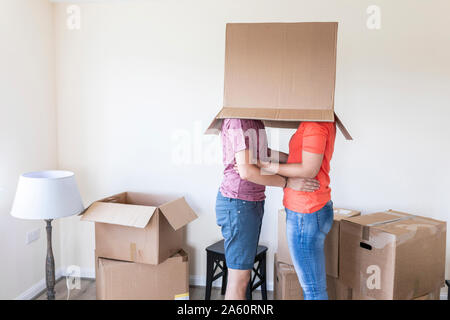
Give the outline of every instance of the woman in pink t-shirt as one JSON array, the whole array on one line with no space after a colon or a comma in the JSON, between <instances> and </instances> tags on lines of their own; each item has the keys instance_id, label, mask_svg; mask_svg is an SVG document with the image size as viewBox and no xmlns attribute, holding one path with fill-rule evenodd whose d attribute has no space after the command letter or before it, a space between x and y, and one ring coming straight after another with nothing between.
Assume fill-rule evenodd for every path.
<instances>
[{"instance_id":1,"label":"woman in pink t-shirt","mask_svg":"<svg viewBox=\"0 0 450 320\"><path fill-rule=\"evenodd\" d=\"M258 244L264 211L265 187L272 186L284 188L288 186L292 189L301 191L310 192L317 190L319 185L315 179L289 178L278 175L264 175L257 165L258 160L285 163L288 158L287 154L268 149L266 132L263 122L259 120L237 119L224 119L221 130L221 136L223 147L223 162L225 166L224 175L216 200L216 214L217 224L221 227L224 243L226 262L228 269L228 277L226 295L225 299L244 299L253 266Z\"/></svg>"}]
</instances>

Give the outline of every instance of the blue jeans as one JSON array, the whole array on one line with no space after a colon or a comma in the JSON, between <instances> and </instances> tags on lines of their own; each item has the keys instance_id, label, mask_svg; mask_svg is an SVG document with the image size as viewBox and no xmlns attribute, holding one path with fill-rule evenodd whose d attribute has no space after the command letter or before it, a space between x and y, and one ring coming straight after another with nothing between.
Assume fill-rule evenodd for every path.
<instances>
[{"instance_id":1,"label":"blue jeans","mask_svg":"<svg viewBox=\"0 0 450 320\"><path fill-rule=\"evenodd\" d=\"M216 201L216 220L221 229L224 241L225 256L227 267L231 269L245 270L249 270L253 268L254 263L257 250L264 211L264 201L249 201L224 197L219 190Z\"/></svg>"},{"instance_id":2,"label":"blue jeans","mask_svg":"<svg viewBox=\"0 0 450 320\"><path fill-rule=\"evenodd\" d=\"M297 213L286 208L286 232L289 249L299 281L303 290L304 300L328 300L326 277L324 247L324 241L333 224L333 204L330 200L323 208L313 213Z\"/></svg>"}]
</instances>

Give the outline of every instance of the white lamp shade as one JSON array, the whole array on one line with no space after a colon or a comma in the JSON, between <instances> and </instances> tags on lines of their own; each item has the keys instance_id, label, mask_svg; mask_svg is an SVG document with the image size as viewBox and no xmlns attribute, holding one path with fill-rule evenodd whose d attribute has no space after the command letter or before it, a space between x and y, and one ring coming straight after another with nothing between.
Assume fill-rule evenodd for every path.
<instances>
[{"instance_id":1,"label":"white lamp shade","mask_svg":"<svg viewBox=\"0 0 450 320\"><path fill-rule=\"evenodd\" d=\"M54 219L73 215L81 213L84 209L83 203L75 181L74 173L69 171L62 171L52 170L50 171L43 171L27 173L20 176L16 193L11 212L11 216L24 219Z\"/></svg>"}]
</instances>

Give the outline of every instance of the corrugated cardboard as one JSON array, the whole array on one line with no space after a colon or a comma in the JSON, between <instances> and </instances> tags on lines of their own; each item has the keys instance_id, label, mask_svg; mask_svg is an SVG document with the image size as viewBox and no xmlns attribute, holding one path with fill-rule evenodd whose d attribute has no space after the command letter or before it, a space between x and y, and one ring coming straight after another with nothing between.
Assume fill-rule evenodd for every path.
<instances>
[{"instance_id":1,"label":"corrugated cardboard","mask_svg":"<svg viewBox=\"0 0 450 320\"><path fill-rule=\"evenodd\" d=\"M339 244L340 222L343 219L360 215L361 211L339 208L334 208L334 220L333 225L327 236L325 240L324 250L326 259L326 266L327 274L338 279L339 275Z\"/></svg>"},{"instance_id":2,"label":"corrugated cardboard","mask_svg":"<svg viewBox=\"0 0 450 320\"><path fill-rule=\"evenodd\" d=\"M281 262L277 260L277 254L275 254L274 261L274 300L303 300L303 291L299 282L297 275L293 266ZM327 291L329 300L351 300L351 289L347 287L338 279L328 276L327 277Z\"/></svg>"},{"instance_id":3,"label":"corrugated cardboard","mask_svg":"<svg viewBox=\"0 0 450 320\"><path fill-rule=\"evenodd\" d=\"M159 265L151 265L100 258L96 258L96 279L97 299L102 300L160 300L189 299L189 268L188 255L182 250Z\"/></svg>"},{"instance_id":4,"label":"corrugated cardboard","mask_svg":"<svg viewBox=\"0 0 450 320\"><path fill-rule=\"evenodd\" d=\"M352 290L341 281L340 279L327 275L327 290L329 298L329 300L352 300Z\"/></svg>"},{"instance_id":5,"label":"corrugated cardboard","mask_svg":"<svg viewBox=\"0 0 450 320\"><path fill-rule=\"evenodd\" d=\"M352 288L354 296L360 299L403 299L408 300L425 295L442 286L444 282L446 234L446 223L441 221L390 210L386 212L382 212L345 219L341 221L340 241L340 277L344 284Z\"/></svg>"},{"instance_id":6,"label":"corrugated cardboard","mask_svg":"<svg viewBox=\"0 0 450 320\"><path fill-rule=\"evenodd\" d=\"M293 266L277 261L277 255L275 255L274 262L274 300L303 300L303 291L298 280L297 275Z\"/></svg>"},{"instance_id":7,"label":"corrugated cardboard","mask_svg":"<svg viewBox=\"0 0 450 320\"><path fill-rule=\"evenodd\" d=\"M225 73L224 88L224 105L208 129L206 133L218 133L216 129L220 129L222 119L229 118L259 119L264 120L266 126L285 128L297 128L301 121L317 121L336 122L339 128L347 139L352 139L342 123L334 114L334 101L336 72L337 22L305 22L303 23L227 23L226 32Z\"/></svg>"},{"instance_id":8,"label":"corrugated cardboard","mask_svg":"<svg viewBox=\"0 0 450 320\"><path fill-rule=\"evenodd\" d=\"M414 300L440 300L440 294L441 288L439 288L435 290L434 291L427 294L413 299Z\"/></svg>"},{"instance_id":9,"label":"corrugated cardboard","mask_svg":"<svg viewBox=\"0 0 450 320\"><path fill-rule=\"evenodd\" d=\"M150 264L159 264L177 252L182 248L184 226L198 217L186 202L184 198L179 198L169 202L162 202L151 195L139 193L126 192L103 199L92 204L84 213L81 220L95 222L96 251L99 257Z\"/></svg>"},{"instance_id":10,"label":"corrugated cardboard","mask_svg":"<svg viewBox=\"0 0 450 320\"><path fill-rule=\"evenodd\" d=\"M441 289L439 288L438 288L429 293L426 294L412 299L410 300L440 300L440 293ZM375 300L375 298L366 296L361 296L360 294L359 296L360 292L352 292L351 288L350 290L350 293L354 295L352 295L352 300Z\"/></svg>"},{"instance_id":11,"label":"corrugated cardboard","mask_svg":"<svg viewBox=\"0 0 450 320\"><path fill-rule=\"evenodd\" d=\"M326 261L326 268L327 274L338 279L339 273L338 267L339 265L339 239L340 221L346 218L360 215L360 211L340 208L334 208L334 220L333 225L325 240L324 250ZM292 265L293 263L290 255L286 237L286 214L284 209L280 209L278 217L278 245L277 252L278 260L281 262Z\"/></svg>"}]
</instances>

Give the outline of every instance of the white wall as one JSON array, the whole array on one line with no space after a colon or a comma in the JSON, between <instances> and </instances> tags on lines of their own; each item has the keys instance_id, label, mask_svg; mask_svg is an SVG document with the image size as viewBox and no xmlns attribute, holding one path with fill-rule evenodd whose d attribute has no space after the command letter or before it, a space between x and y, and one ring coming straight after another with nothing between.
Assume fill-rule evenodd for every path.
<instances>
[{"instance_id":1,"label":"white wall","mask_svg":"<svg viewBox=\"0 0 450 320\"><path fill-rule=\"evenodd\" d=\"M1 0L0 5L0 88L0 237L1 266L0 271L0 299L11 299L17 297L35 284L40 284L35 288L43 288L44 284L46 248L45 222L21 220L11 217L10 211L19 175L23 172L56 168L57 158L55 87L53 17L53 9L47 0ZM56 266L59 267L59 245L57 225L54 221L54 245ZM40 228L40 239L26 246L26 233Z\"/></svg>"},{"instance_id":2,"label":"white wall","mask_svg":"<svg viewBox=\"0 0 450 320\"><path fill-rule=\"evenodd\" d=\"M215 224L214 204L222 168L220 164L193 163L176 166L171 159L172 151L178 146L173 139L174 131L185 130L192 134L192 140L203 139L202 132L222 105L225 22L307 21L340 21L339 35L336 109L356 140L350 143L338 135L331 173L335 206L359 209L366 213L392 208L448 221L450 208L448 199L450 174L448 169L450 128L448 121L450 114L450 43L448 39L450 3L446 0L421 1L417 0L338 1L332 0L286 0L210 1L165 0L161 1L136 1L81 4L81 30L66 29L66 4L56 5L58 144L59 166L76 171L86 204L106 195L128 190L160 194L183 194L200 217L188 227L188 243L191 255L191 274L201 279L205 272L205 247L221 237L219 229ZM76 264L88 269L93 268L94 233L92 225L70 218L62 222L62 243L63 265ZM276 245L276 213L281 204L281 191L272 189L267 192L266 214L260 242L270 247L268 281L272 281L272 260ZM381 7L382 25L380 30L369 30L366 26L366 7L375 3ZM285 151L291 131L282 131L279 141ZM211 141L203 145L211 148ZM447 250L447 266L450 257Z\"/></svg>"}]
</instances>

